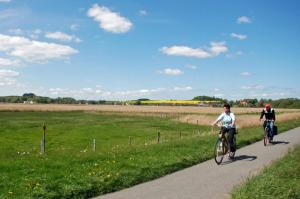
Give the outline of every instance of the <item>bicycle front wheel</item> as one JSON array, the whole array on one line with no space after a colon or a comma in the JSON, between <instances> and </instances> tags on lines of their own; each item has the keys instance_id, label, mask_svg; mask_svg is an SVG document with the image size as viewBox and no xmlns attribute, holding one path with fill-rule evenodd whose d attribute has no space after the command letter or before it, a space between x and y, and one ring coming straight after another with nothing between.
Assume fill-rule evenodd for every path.
<instances>
[{"instance_id":1,"label":"bicycle front wheel","mask_svg":"<svg viewBox=\"0 0 300 199\"><path fill-rule=\"evenodd\" d=\"M264 133L264 146L266 146L269 142L269 140L268 133L267 128Z\"/></svg>"},{"instance_id":2,"label":"bicycle front wheel","mask_svg":"<svg viewBox=\"0 0 300 199\"><path fill-rule=\"evenodd\" d=\"M214 153L214 157L215 161L218 165L222 163L224 156L226 153L225 147L221 139L219 138L218 137L216 144L215 143Z\"/></svg>"}]
</instances>

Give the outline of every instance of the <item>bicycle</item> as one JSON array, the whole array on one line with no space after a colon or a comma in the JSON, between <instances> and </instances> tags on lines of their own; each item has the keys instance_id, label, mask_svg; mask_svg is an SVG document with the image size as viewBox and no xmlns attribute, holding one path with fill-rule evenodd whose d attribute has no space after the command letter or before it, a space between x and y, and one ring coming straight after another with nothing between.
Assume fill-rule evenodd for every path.
<instances>
[{"instance_id":1,"label":"bicycle","mask_svg":"<svg viewBox=\"0 0 300 199\"><path fill-rule=\"evenodd\" d=\"M271 123L275 122L272 120L265 120L266 122L266 127L264 129L264 146L269 145L267 144L272 143L273 132L272 132L270 127ZM273 125L274 127L274 124Z\"/></svg>"},{"instance_id":2,"label":"bicycle","mask_svg":"<svg viewBox=\"0 0 300 199\"><path fill-rule=\"evenodd\" d=\"M227 136L220 130L220 133L217 139L214 149L214 157L215 161L218 165L222 163L224 156L228 153L229 158L232 160L233 160L235 155L235 151L233 152L230 151L228 139L228 133ZM236 150L236 137L234 135L233 139L233 142L234 146L233 146Z\"/></svg>"}]
</instances>

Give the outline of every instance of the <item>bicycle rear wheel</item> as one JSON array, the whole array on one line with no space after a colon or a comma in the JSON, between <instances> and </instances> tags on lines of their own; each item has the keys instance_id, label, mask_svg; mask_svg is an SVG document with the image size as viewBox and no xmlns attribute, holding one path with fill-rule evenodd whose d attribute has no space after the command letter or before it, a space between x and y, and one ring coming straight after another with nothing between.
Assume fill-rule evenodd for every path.
<instances>
[{"instance_id":1,"label":"bicycle rear wheel","mask_svg":"<svg viewBox=\"0 0 300 199\"><path fill-rule=\"evenodd\" d=\"M222 163L224 156L226 153L225 147L223 143L222 144L222 139L218 138L216 144L215 143L214 153L214 157L215 161L218 165Z\"/></svg>"}]
</instances>

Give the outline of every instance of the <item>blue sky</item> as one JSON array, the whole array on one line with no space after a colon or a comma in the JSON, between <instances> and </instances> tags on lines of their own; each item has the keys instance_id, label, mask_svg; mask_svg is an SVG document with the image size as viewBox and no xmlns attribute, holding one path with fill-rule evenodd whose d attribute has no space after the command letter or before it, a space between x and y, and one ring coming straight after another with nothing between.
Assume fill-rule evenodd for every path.
<instances>
[{"instance_id":1,"label":"blue sky","mask_svg":"<svg viewBox=\"0 0 300 199\"><path fill-rule=\"evenodd\" d=\"M0 96L11 95L21 95L26 92L32 92L38 95L54 97L73 97L77 99L85 99L124 100L141 98L160 99L190 99L198 95L207 95L231 99L254 98L270 98L274 99L292 97L300 98L300 60L300 23L300 2L296 0L286 1L236 1L199 0L180 1L173 0L155 1L139 0L129 1L105 0L101 1L91 0L78 1L64 0L0 0Z\"/></svg>"}]
</instances>

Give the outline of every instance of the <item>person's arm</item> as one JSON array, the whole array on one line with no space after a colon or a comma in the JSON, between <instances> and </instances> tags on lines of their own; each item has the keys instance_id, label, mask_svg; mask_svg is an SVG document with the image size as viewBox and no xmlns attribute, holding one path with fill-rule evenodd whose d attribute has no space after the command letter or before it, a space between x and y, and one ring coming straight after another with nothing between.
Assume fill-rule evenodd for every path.
<instances>
[{"instance_id":1,"label":"person's arm","mask_svg":"<svg viewBox=\"0 0 300 199\"><path fill-rule=\"evenodd\" d=\"M212 123L213 127L215 125L223 119L224 114L223 113Z\"/></svg>"},{"instance_id":2,"label":"person's arm","mask_svg":"<svg viewBox=\"0 0 300 199\"><path fill-rule=\"evenodd\" d=\"M235 117L234 113L230 113L232 114L230 115L232 119L232 125L234 128L235 124Z\"/></svg>"},{"instance_id":3,"label":"person's arm","mask_svg":"<svg viewBox=\"0 0 300 199\"><path fill-rule=\"evenodd\" d=\"M260 118L260 121L262 119L265 113L264 110L262 110Z\"/></svg>"}]
</instances>

